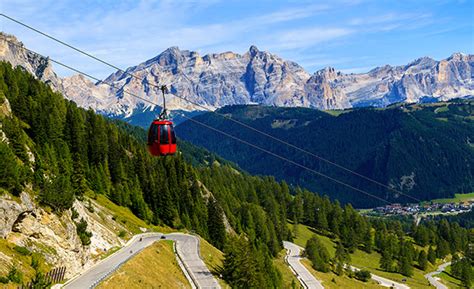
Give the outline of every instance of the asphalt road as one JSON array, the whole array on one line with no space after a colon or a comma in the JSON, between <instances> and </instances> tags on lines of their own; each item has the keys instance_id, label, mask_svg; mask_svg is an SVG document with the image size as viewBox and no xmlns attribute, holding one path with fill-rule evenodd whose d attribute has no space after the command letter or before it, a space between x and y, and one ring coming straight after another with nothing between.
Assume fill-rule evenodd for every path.
<instances>
[{"instance_id":1,"label":"asphalt road","mask_svg":"<svg viewBox=\"0 0 474 289\"><path fill-rule=\"evenodd\" d=\"M295 275L303 286L304 287L310 289L322 289L324 288L320 281L315 278L304 266L300 261L302 259L301 254L302 248L295 244L287 241L283 241L284 248L287 250L287 254L286 258L287 262Z\"/></svg>"},{"instance_id":2,"label":"asphalt road","mask_svg":"<svg viewBox=\"0 0 474 289\"><path fill-rule=\"evenodd\" d=\"M287 251L287 261L292 269L299 280L305 288L315 288L320 289L324 288L320 281L319 281L300 263L301 257L301 251L304 249L295 244L290 242L284 241L283 243L285 248ZM371 274L371 278L377 282L382 286L387 287L392 287L398 289L409 289L410 287L404 284L399 283L382 277L377 275ZM361 269L351 266L352 271L358 271ZM440 287L437 289L443 289L447 287ZM435 271L433 274L437 274Z\"/></svg>"},{"instance_id":3,"label":"asphalt road","mask_svg":"<svg viewBox=\"0 0 474 289\"><path fill-rule=\"evenodd\" d=\"M445 263L444 263L439 266L436 271L426 274L425 277L430 283L430 284L434 286L438 289L448 289L448 287L437 280L437 278L433 276L439 274L446 269L446 267L450 265L451 263L452 262L447 262Z\"/></svg>"},{"instance_id":4,"label":"asphalt road","mask_svg":"<svg viewBox=\"0 0 474 289\"><path fill-rule=\"evenodd\" d=\"M408 289L410 288L408 285L402 284L386 278L376 275L371 273L371 279L375 280L378 284L382 286L391 288L392 287L398 289ZM356 267L352 266L351 267L352 271L359 271L360 269Z\"/></svg>"},{"instance_id":5,"label":"asphalt road","mask_svg":"<svg viewBox=\"0 0 474 289\"><path fill-rule=\"evenodd\" d=\"M160 240L163 235L167 239L175 241L177 253L187 272L184 274L191 278L193 282L191 284L193 288L220 288L218 283L200 257L199 240L196 236L179 233L166 234L156 233L146 233L135 236L121 249L92 267L80 275L66 283L62 288L69 289L78 289L93 288L104 279L114 272L117 268L143 249Z\"/></svg>"}]
</instances>

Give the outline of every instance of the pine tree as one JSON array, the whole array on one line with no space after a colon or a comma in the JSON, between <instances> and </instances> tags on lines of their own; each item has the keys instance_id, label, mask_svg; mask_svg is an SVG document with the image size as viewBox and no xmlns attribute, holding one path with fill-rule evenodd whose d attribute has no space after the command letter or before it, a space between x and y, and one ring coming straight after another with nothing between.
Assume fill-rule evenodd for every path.
<instances>
[{"instance_id":1,"label":"pine tree","mask_svg":"<svg viewBox=\"0 0 474 289\"><path fill-rule=\"evenodd\" d=\"M344 247L341 242L337 242L335 256L333 259L333 262L335 273L340 276L344 274L344 269L346 266L350 266L350 256L346 249Z\"/></svg>"},{"instance_id":2,"label":"pine tree","mask_svg":"<svg viewBox=\"0 0 474 289\"><path fill-rule=\"evenodd\" d=\"M450 251L450 250L448 242L441 238L440 237L437 243L436 256L436 257L440 259L442 259L451 252Z\"/></svg>"},{"instance_id":3,"label":"pine tree","mask_svg":"<svg viewBox=\"0 0 474 289\"><path fill-rule=\"evenodd\" d=\"M434 265L436 262L436 253L432 246L430 246L428 251L428 255L427 258L430 263Z\"/></svg>"},{"instance_id":4,"label":"pine tree","mask_svg":"<svg viewBox=\"0 0 474 289\"><path fill-rule=\"evenodd\" d=\"M391 252L387 249L389 248L384 248L381 255L382 255L380 261L380 267L384 270L388 272L392 272L393 270L393 260Z\"/></svg>"},{"instance_id":5,"label":"pine tree","mask_svg":"<svg viewBox=\"0 0 474 289\"><path fill-rule=\"evenodd\" d=\"M21 190L20 177L21 169L20 171L20 166L14 154L7 144L0 141L0 159L2 160L2 164L0 167L0 187L5 189L15 195L19 194Z\"/></svg>"},{"instance_id":6,"label":"pine tree","mask_svg":"<svg viewBox=\"0 0 474 289\"><path fill-rule=\"evenodd\" d=\"M370 225L367 228L367 230L364 235L363 237L364 249L365 252L370 253L372 252L373 244L373 242L372 229Z\"/></svg>"},{"instance_id":7,"label":"pine tree","mask_svg":"<svg viewBox=\"0 0 474 289\"><path fill-rule=\"evenodd\" d=\"M215 199L210 198L208 202L208 206L207 210L208 214L207 220L207 224L209 235L210 240L213 245L220 249L222 249L224 246L226 238L226 230L224 222L224 216L223 212L221 208Z\"/></svg>"},{"instance_id":8,"label":"pine tree","mask_svg":"<svg viewBox=\"0 0 474 289\"><path fill-rule=\"evenodd\" d=\"M312 263L314 268L319 271L324 272L329 272L329 264L330 258L329 254L324 246L316 236L314 236L308 240L306 246L305 250L305 254Z\"/></svg>"},{"instance_id":9,"label":"pine tree","mask_svg":"<svg viewBox=\"0 0 474 289\"><path fill-rule=\"evenodd\" d=\"M413 274L413 266L409 258L405 256L401 256L399 262L399 272L403 275L409 277L411 277Z\"/></svg>"},{"instance_id":10,"label":"pine tree","mask_svg":"<svg viewBox=\"0 0 474 289\"><path fill-rule=\"evenodd\" d=\"M420 252L418 256L418 265L421 270L426 270L428 264L428 260L426 252L424 250L420 250Z\"/></svg>"}]
</instances>

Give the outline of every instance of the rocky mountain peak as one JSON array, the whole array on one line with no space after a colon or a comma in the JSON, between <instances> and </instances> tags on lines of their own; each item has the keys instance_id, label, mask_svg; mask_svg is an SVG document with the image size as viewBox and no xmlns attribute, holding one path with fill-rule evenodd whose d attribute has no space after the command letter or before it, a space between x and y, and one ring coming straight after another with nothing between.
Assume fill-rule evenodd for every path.
<instances>
[{"instance_id":1,"label":"rocky mountain peak","mask_svg":"<svg viewBox=\"0 0 474 289\"><path fill-rule=\"evenodd\" d=\"M26 50L22 42L18 40L15 36L0 32L0 60L6 61L11 63L13 67L19 66L21 67L39 79L50 84L52 88L58 91L62 91L61 81L53 70L49 58L40 56L30 51Z\"/></svg>"},{"instance_id":2,"label":"rocky mountain peak","mask_svg":"<svg viewBox=\"0 0 474 289\"><path fill-rule=\"evenodd\" d=\"M339 75L342 75L342 73L335 70L335 68L331 67L326 67L322 69L317 71L314 75L315 77L319 78L323 81L332 81L336 79Z\"/></svg>"},{"instance_id":3,"label":"rocky mountain peak","mask_svg":"<svg viewBox=\"0 0 474 289\"><path fill-rule=\"evenodd\" d=\"M250 57L254 57L260 52L259 50L255 45L251 45L249 49L249 54L252 56Z\"/></svg>"},{"instance_id":4,"label":"rocky mountain peak","mask_svg":"<svg viewBox=\"0 0 474 289\"><path fill-rule=\"evenodd\" d=\"M448 58L440 61L427 57L422 57L402 66L393 66L387 65L373 69L366 73L343 74L332 67L327 67L310 75L297 63L285 60L276 55L263 51L252 45L246 53L242 55L231 52L208 54L201 57L197 52L170 47L155 57L136 66L128 68L126 72L118 71L103 80L119 89L112 89L103 83L93 83L82 77L72 77L62 80L56 77L48 59L26 51L14 36L4 34L0 34L0 59L22 67L64 94L79 105L92 108L110 115L122 115L126 117L145 112L152 113L156 108L123 92L130 91L159 105L162 101L158 86L162 84L171 85L170 93L209 108L214 109L227 105L258 103L266 105L311 107L325 109L371 106L383 107L395 102L416 102L427 96L441 100L474 95L474 55L455 53ZM168 102L170 109L192 110L203 109L171 95ZM20 44L11 45L8 41Z\"/></svg>"}]
</instances>

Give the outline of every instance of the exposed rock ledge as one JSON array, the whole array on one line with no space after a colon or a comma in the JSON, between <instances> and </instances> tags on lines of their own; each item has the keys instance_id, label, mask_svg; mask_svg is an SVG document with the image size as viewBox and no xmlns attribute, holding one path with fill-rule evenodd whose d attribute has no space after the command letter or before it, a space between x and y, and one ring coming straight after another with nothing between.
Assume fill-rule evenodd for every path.
<instances>
[{"instance_id":1,"label":"exposed rock ledge","mask_svg":"<svg viewBox=\"0 0 474 289\"><path fill-rule=\"evenodd\" d=\"M93 234L90 246L83 246L76 232L76 227L71 217L71 210L66 211L59 215L48 212L36 205L28 193L22 192L19 200L6 194L0 196L0 237L11 243L25 247L32 251L39 252L44 255L46 261L54 267L66 266L66 278L69 278L85 270L98 261L94 256L111 248L122 245L123 241L111 230L100 222L97 213L90 213L82 202L76 201L73 208L80 214L76 220L83 218L88 222L88 228ZM1 253L0 258L0 267L8 267L12 262L11 257ZM94 203L94 212L99 212L104 209Z\"/></svg>"}]
</instances>

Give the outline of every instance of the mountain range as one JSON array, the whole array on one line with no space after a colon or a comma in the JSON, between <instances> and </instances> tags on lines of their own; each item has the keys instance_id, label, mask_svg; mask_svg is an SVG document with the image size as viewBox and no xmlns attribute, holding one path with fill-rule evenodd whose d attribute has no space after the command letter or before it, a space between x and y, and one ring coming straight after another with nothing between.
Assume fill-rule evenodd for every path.
<instances>
[{"instance_id":1,"label":"mountain range","mask_svg":"<svg viewBox=\"0 0 474 289\"><path fill-rule=\"evenodd\" d=\"M128 91L157 104L163 103L158 86L164 84L170 85L170 94L179 96L185 100L175 97L169 97L167 104L171 110L192 111L207 109L216 109L227 105L246 104L259 104L271 106L298 107L306 107L326 110L373 106L382 107L399 102L413 103L430 101L442 101L474 95L474 55L470 54L455 53L445 59L438 61L428 57L422 57L404 66L393 66L387 65L375 68L366 73L347 74L330 67L322 69L311 75L295 62L285 60L274 54L259 50L254 45L244 54L229 52L201 56L198 52L182 50L176 47L169 48L157 56L140 64L112 74L101 82L94 83L82 75L60 78L53 72L50 60L19 48L24 45L13 36L0 33L0 59L23 67L81 106L111 116L128 120L133 123L141 124L141 120L151 118L160 108L133 97L123 91ZM113 84L114 89L104 83ZM188 100L198 105L190 104Z\"/></svg>"}]
</instances>

